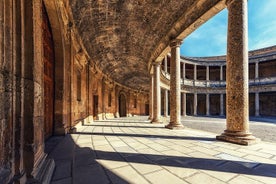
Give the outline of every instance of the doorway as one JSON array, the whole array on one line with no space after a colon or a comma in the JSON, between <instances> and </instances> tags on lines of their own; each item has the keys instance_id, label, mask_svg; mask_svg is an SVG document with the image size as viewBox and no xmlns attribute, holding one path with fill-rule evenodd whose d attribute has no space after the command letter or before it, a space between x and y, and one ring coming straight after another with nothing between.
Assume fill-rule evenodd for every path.
<instances>
[{"instance_id":1,"label":"doorway","mask_svg":"<svg viewBox=\"0 0 276 184\"><path fill-rule=\"evenodd\" d=\"M98 95L93 95L93 119L96 120L97 120L98 112Z\"/></svg>"},{"instance_id":2,"label":"doorway","mask_svg":"<svg viewBox=\"0 0 276 184\"><path fill-rule=\"evenodd\" d=\"M44 54L43 58L44 70L44 135L45 139L49 138L53 134L54 124L54 61L55 63L54 50L53 37L50 26L49 19L46 12L44 5L42 9L43 15L43 21L42 25L43 33L43 50Z\"/></svg>"},{"instance_id":3,"label":"doorway","mask_svg":"<svg viewBox=\"0 0 276 184\"><path fill-rule=\"evenodd\" d=\"M126 117L126 98L124 94L120 94L119 99L119 113L120 117Z\"/></svg>"}]
</instances>

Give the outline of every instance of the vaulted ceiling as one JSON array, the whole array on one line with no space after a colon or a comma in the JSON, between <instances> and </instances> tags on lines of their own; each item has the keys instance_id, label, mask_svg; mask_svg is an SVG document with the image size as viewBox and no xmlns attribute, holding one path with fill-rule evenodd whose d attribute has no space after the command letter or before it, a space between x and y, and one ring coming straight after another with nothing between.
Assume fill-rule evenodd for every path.
<instances>
[{"instance_id":1,"label":"vaulted ceiling","mask_svg":"<svg viewBox=\"0 0 276 184\"><path fill-rule=\"evenodd\" d=\"M86 49L90 57L103 72L109 76L115 81L130 88L144 90L149 90L150 78L149 72L152 61L161 61L164 56L169 50L169 44L172 39L183 39L198 27L220 11L225 8L225 4L224 0L70 0L70 4L75 25Z\"/></svg>"}]
</instances>

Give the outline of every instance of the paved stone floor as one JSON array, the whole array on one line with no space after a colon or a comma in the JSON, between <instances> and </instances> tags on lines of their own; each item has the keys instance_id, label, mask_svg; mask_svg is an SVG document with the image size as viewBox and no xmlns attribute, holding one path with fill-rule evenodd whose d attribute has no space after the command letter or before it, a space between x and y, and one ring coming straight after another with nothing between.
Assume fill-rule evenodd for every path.
<instances>
[{"instance_id":1,"label":"paved stone floor","mask_svg":"<svg viewBox=\"0 0 276 184\"><path fill-rule=\"evenodd\" d=\"M189 128L195 129L202 130L218 134L220 134L225 130L226 126L226 121L225 117L202 117L186 116L182 116L181 120L183 125ZM274 117L251 117L249 122L250 126L250 132L255 136L259 138L264 141L272 142L276 142L276 118ZM165 122L169 122L169 118L167 118Z\"/></svg>"},{"instance_id":2,"label":"paved stone floor","mask_svg":"<svg viewBox=\"0 0 276 184\"><path fill-rule=\"evenodd\" d=\"M151 124L147 121L147 117L132 117L106 121L100 121L82 126L78 124L76 133L68 135L63 138L53 138L53 142L60 142L56 145L51 143L51 139L49 140L50 150L49 156L55 160L56 164L56 168L52 180L52 184L80 184L131 183L154 183L163 184L183 183L196 184L200 183L209 184L225 183L232 184L247 184L276 183L276 143L262 142L258 144L250 146L243 146L214 140L217 134L188 128L181 130L173 130L165 129L163 124Z\"/></svg>"}]
</instances>

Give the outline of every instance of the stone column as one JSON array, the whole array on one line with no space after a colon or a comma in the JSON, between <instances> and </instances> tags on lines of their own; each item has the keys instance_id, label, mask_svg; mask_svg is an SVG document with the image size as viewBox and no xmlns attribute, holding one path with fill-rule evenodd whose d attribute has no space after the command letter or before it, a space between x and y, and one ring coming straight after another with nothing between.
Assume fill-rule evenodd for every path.
<instances>
[{"instance_id":1,"label":"stone column","mask_svg":"<svg viewBox=\"0 0 276 184\"><path fill-rule=\"evenodd\" d=\"M154 84L153 101L153 114L152 123L161 123L160 117L161 115L161 97L160 80L160 63L156 62L154 64L153 62L154 72L153 76L154 80Z\"/></svg>"},{"instance_id":2,"label":"stone column","mask_svg":"<svg viewBox=\"0 0 276 184\"><path fill-rule=\"evenodd\" d=\"M153 94L154 88L153 90L154 86L154 78L152 73L150 74L151 78L150 85L149 100L149 118L147 119L152 120L153 116L153 98L154 98Z\"/></svg>"},{"instance_id":3,"label":"stone column","mask_svg":"<svg viewBox=\"0 0 276 184\"><path fill-rule=\"evenodd\" d=\"M184 81L185 79L185 74L186 76L185 72L186 74L185 69L185 62L183 62L183 76L182 77Z\"/></svg>"},{"instance_id":4,"label":"stone column","mask_svg":"<svg viewBox=\"0 0 276 184\"><path fill-rule=\"evenodd\" d=\"M256 138L249 133L249 121L248 98L248 49L247 6L247 0L228 0L226 2L228 10L228 28L227 51L227 58L226 85L227 121L227 127L225 131L220 135L216 139L231 142L246 145L256 142Z\"/></svg>"},{"instance_id":5,"label":"stone column","mask_svg":"<svg viewBox=\"0 0 276 184\"><path fill-rule=\"evenodd\" d=\"M220 81L224 80L223 79L223 66L221 64L220 69Z\"/></svg>"},{"instance_id":6,"label":"stone column","mask_svg":"<svg viewBox=\"0 0 276 184\"><path fill-rule=\"evenodd\" d=\"M194 67L194 80L197 80L197 68L195 64Z\"/></svg>"},{"instance_id":7,"label":"stone column","mask_svg":"<svg viewBox=\"0 0 276 184\"><path fill-rule=\"evenodd\" d=\"M186 116L186 93L182 93L182 115L185 116Z\"/></svg>"},{"instance_id":8,"label":"stone column","mask_svg":"<svg viewBox=\"0 0 276 184\"><path fill-rule=\"evenodd\" d=\"M194 93L194 113L193 113L196 117L197 113L197 93Z\"/></svg>"},{"instance_id":9,"label":"stone column","mask_svg":"<svg viewBox=\"0 0 276 184\"><path fill-rule=\"evenodd\" d=\"M256 92L255 95L255 116L260 116L259 111L259 92Z\"/></svg>"},{"instance_id":10,"label":"stone column","mask_svg":"<svg viewBox=\"0 0 276 184\"><path fill-rule=\"evenodd\" d=\"M206 81L209 81L209 66L206 66Z\"/></svg>"},{"instance_id":11,"label":"stone column","mask_svg":"<svg viewBox=\"0 0 276 184\"><path fill-rule=\"evenodd\" d=\"M220 94L220 116L223 116L224 114L224 101L223 94Z\"/></svg>"},{"instance_id":12,"label":"stone column","mask_svg":"<svg viewBox=\"0 0 276 184\"><path fill-rule=\"evenodd\" d=\"M258 79L259 77L259 66L257 61L255 64L255 79Z\"/></svg>"},{"instance_id":13,"label":"stone column","mask_svg":"<svg viewBox=\"0 0 276 184\"><path fill-rule=\"evenodd\" d=\"M210 100L209 99L210 95L208 94L206 94L206 115L209 116L210 114Z\"/></svg>"},{"instance_id":14,"label":"stone column","mask_svg":"<svg viewBox=\"0 0 276 184\"><path fill-rule=\"evenodd\" d=\"M164 67L165 73L169 72L167 70L167 56L168 58L167 54L164 58Z\"/></svg>"},{"instance_id":15,"label":"stone column","mask_svg":"<svg viewBox=\"0 0 276 184\"><path fill-rule=\"evenodd\" d=\"M168 91L166 88L164 91L164 117L168 117Z\"/></svg>"},{"instance_id":16,"label":"stone column","mask_svg":"<svg viewBox=\"0 0 276 184\"><path fill-rule=\"evenodd\" d=\"M173 40L170 45L171 49L171 53L170 72L171 76L170 81L170 122L166 127L166 128L173 129L181 129L184 127L181 123L181 109L180 105L181 97L180 70L180 50L181 40Z\"/></svg>"},{"instance_id":17,"label":"stone column","mask_svg":"<svg viewBox=\"0 0 276 184\"><path fill-rule=\"evenodd\" d=\"M210 81L209 81L209 66L206 66L206 85L208 87L209 86L209 83ZM207 108L206 108L206 115L209 115L209 114L207 114ZM206 101L206 107L207 107L207 101ZM207 96L206 97L207 97ZM207 99L206 99L207 100ZM208 111L209 111L209 110Z\"/></svg>"}]
</instances>

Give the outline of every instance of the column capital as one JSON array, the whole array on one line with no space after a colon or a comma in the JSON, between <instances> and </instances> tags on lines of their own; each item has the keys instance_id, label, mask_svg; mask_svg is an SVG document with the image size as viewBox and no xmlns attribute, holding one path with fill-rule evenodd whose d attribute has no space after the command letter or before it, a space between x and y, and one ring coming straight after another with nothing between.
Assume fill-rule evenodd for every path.
<instances>
[{"instance_id":1,"label":"column capital","mask_svg":"<svg viewBox=\"0 0 276 184\"><path fill-rule=\"evenodd\" d=\"M155 66L160 66L162 64L159 62L152 62L152 65Z\"/></svg>"},{"instance_id":2,"label":"column capital","mask_svg":"<svg viewBox=\"0 0 276 184\"><path fill-rule=\"evenodd\" d=\"M178 47L184 42L180 39L175 39L170 42L170 46L171 48Z\"/></svg>"}]
</instances>

